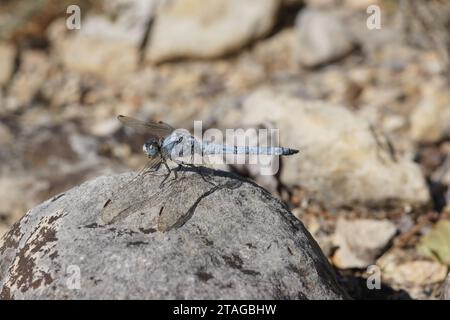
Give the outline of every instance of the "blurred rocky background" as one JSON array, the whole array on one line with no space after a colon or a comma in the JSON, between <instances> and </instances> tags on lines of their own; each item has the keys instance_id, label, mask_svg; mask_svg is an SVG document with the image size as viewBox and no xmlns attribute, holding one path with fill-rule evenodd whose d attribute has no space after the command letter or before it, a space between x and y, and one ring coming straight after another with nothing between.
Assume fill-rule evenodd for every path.
<instances>
[{"instance_id":1,"label":"blurred rocky background","mask_svg":"<svg viewBox=\"0 0 450 320\"><path fill-rule=\"evenodd\" d=\"M144 120L162 120L176 127L192 129L194 120L203 120L203 128L279 128L282 145L301 149L298 155L284 159L279 174L273 177L261 176L250 166L230 166L223 168L251 178L287 203L295 216L303 222L338 272L341 285L356 299L440 299L450 263L450 94L449 87L450 1L380 0L192 0L34 1L2 0L0 4L0 236L28 210L44 200L95 176L140 169L146 161L141 151L141 143L145 138L122 128L115 116L123 114ZM66 12L69 5L78 5L81 10L81 30L70 30L66 23L71 14ZM372 4L381 10L381 29L369 29L367 23L374 12ZM381 289L370 290L366 283L376 273L381 274Z\"/></svg>"}]
</instances>

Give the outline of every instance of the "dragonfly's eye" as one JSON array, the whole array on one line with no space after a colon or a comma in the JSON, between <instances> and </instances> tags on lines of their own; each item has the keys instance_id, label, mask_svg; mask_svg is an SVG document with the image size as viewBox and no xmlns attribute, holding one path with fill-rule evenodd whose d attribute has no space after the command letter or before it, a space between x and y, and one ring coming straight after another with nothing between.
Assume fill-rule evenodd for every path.
<instances>
[{"instance_id":1,"label":"dragonfly's eye","mask_svg":"<svg viewBox=\"0 0 450 320\"><path fill-rule=\"evenodd\" d=\"M144 143L143 149L144 153L145 153L149 156L155 156L157 153L157 147L152 143L146 143L145 145Z\"/></svg>"}]
</instances>

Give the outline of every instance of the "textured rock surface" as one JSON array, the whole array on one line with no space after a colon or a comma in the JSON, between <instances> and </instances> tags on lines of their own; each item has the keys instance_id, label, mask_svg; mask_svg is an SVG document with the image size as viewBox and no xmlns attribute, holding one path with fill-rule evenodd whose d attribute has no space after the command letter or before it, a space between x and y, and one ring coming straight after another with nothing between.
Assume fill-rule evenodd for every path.
<instances>
[{"instance_id":1,"label":"textured rock surface","mask_svg":"<svg viewBox=\"0 0 450 320\"><path fill-rule=\"evenodd\" d=\"M344 7L346 7L350 9L359 9L359 10L363 9L365 10L369 5L378 4L379 4L380 0L304 0L303 2L308 6L306 7L319 8L327 8L339 6Z\"/></svg>"},{"instance_id":2,"label":"textured rock surface","mask_svg":"<svg viewBox=\"0 0 450 320\"><path fill-rule=\"evenodd\" d=\"M430 83L423 86L423 97L411 117L411 134L414 140L421 142L436 142L446 137L450 137L450 95L447 89L448 85L445 83Z\"/></svg>"},{"instance_id":3,"label":"textured rock surface","mask_svg":"<svg viewBox=\"0 0 450 320\"><path fill-rule=\"evenodd\" d=\"M346 296L336 284L333 272L318 246L300 222L281 204L260 187L227 173L202 169L202 174L188 170L179 172L178 180L168 180L162 187L165 197L155 196L165 172L145 175L131 190L117 188L128 182L134 175L128 174L97 178L43 203L30 211L4 236L0 251L0 295L1 299L16 298L182 298L205 299L231 298L262 299L338 299ZM106 205L105 217L113 224L105 224L99 215L108 197L113 200ZM116 222L111 214L117 208L124 218ZM130 197L120 204L121 195ZM72 289L77 287L79 274L79 289Z\"/></svg>"},{"instance_id":4,"label":"textured rock surface","mask_svg":"<svg viewBox=\"0 0 450 320\"><path fill-rule=\"evenodd\" d=\"M339 219L337 224L333 242L334 246L338 248L333 257L333 264L342 269L349 268L364 268L374 263L377 257L381 254L388 244L391 239L396 233L396 226L388 220L381 221L365 219L351 220Z\"/></svg>"},{"instance_id":5,"label":"textured rock surface","mask_svg":"<svg viewBox=\"0 0 450 320\"><path fill-rule=\"evenodd\" d=\"M96 74L98 76L102 76L108 79L115 79L135 71L138 60L138 49L132 44L122 41L111 41L80 36L69 37L66 41L61 41L57 51L67 69L79 72Z\"/></svg>"},{"instance_id":6,"label":"textured rock surface","mask_svg":"<svg viewBox=\"0 0 450 320\"><path fill-rule=\"evenodd\" d=\"M298 50L297 55L301 64L310 67L318 66L338 59L350 53L354 46L353 40L351 35L345 27L344 23L336 16L332 13L320 10L310 9L301 12L297 18L296 24L298 35Z\"/></svg>"},{"instance_id":7,"label":"textured rock surface","mask_svg":"<svg viewBox=\"0 0 450 320\"><path fill-rule=\"evenodd\" d=\"M381 269L381 273L384 281L390 281L394 286L400 284L405 287L413 285L430 285L434 283L441 283L445 280L447 272L447 267L434 261L420 259L413 261L400 262L399 255L395 254L396 249L393 249L379 259L378 259L377 264Z\"/></svg>"},{"instance_id":8,"label":"textured rock surface","mask_svg":"<svg viewBox=\"0 0 450 320\"><path fill-rule=\"evenodd\" d=\"M66 67L70 70L93 73L111 80L122 77L134 71L137 66L139 55L139 47L146 35L148 22L152 16L156 1L142 0L136 1L122 0L106 1L103 15L88 14L83 20L81 30L66 30L62 21L57 21L48 33L56 45L55 51Z\"/></svg>"},{"instance_id":9,"label":"textured rock surface","mask_svg":"<svg viewBox=\"0 0 450 320\"><path fill-rule=\"evenodd\" d=\"M208 58L220 56L242 47L265 34L271 29L274 24L280 0L217 0L213 1L193 0L182 0L167 3L159 8L150 39L148 50L148 56L150 60L158 62L178 58Z\"/></svg>"},{"instance_id":10,"label":"textured rock surface","mask_svg":"<svg viewBox=\"0 0 450 320\"><path fill-rule=\"evenodd\" d=\"M235 121L240 121L244 126L255 127L260 124L273 123L275 128L280 128L280 144L300 149L300 156L283 159L282 181L289 185L300 185L310 192L313 197L330 206L337 206L358 203L381 205L392 200L397 200L419 206L429 201L428 190L419 168L412 160L403 158L394 152L384 136L365 120L342 107L321 102L307 101L289 94L263 89L255 92L245 101L242 112Z\"/></svg>"}]
</instances>

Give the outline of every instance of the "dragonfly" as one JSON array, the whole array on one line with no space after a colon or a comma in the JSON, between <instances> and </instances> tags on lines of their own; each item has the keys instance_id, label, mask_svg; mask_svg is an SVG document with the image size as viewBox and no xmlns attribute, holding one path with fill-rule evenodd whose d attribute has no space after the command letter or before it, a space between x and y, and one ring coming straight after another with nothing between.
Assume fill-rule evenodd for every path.
<instances>
[{"instance_id":1,"label":"dragonfly","mask_svg":"<svg viewBox=\"0 0 450 320\"><path fill-rule=\"evenodd\" d=\"M194 155L206 156L209 155L223 155L227 154L242 155L260 155L283 156L297 154L299 150L284 147L238 146L232 146L207 142L198 140L186 130L180 129L176 129L163 122L143 121L119 114L118 120L125 126L147 134L148 138L142 147L143 152L149 160L134 179L121 189L122 196L126 197L133 193L133 182L138 182L140 177L148 172L154 171L158 171L161 165L164 165L168 172L160 184L163 184L173 171L176 179L178 170L183 166L194 166ZM120 212L114 213L108 206L113 199L108 199L103 208L103 220L108 223L115 221ZM169 160L177 164L177 168L171 169L167 163ZM117 195L113 198L117 201Z\"/></svg>"},{"instance_id":2,"label":"dragonfly","mask_svg":"<svg viewBox=\"0 0 450 320\"><path fill-rule=\"evenodd\" d=\"M118 120L126 126L145 131L148 133L149 137L147 141L142 147L144 154L150 159L145 168L153 169L157 168L163 163L169 173L172 171L167 164L167 160L171 160L179 165L191 165L196 153L202 156L211 155L221 155L230 154L239 155L243 154L250 155L261 155L284 156L296 154L299 150L284 147L236 146L232 146L221 144L210 143L205 141L200 141L197 139L186 130L175 129L169 125L163 122L146 122L122 115L118 115ZM186 158L190 162L186 162Z\"/></svg>"}]
</instances>

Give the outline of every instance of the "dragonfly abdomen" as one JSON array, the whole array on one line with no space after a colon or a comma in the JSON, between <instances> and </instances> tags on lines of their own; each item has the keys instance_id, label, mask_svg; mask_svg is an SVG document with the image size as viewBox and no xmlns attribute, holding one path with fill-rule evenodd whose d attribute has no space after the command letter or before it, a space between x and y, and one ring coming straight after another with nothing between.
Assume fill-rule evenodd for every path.
<instances>
[{"instance_id":1,"label":"dragonfly abdomen","mask_svg":"<svg viewBox=\"0 0 450 320\"><path fill-rule=\"evenodd\" d=\"M204 143L202 147L203 154L207 155L218 154L245 154L268 155L272 155L276 156L285 155L290 155L294 154L298 152L298 150L288 148L280 147L253 147L245 146L247 147L235 146L230 146L214 144L208 144Z\"/></svg>"}]
</instances>

